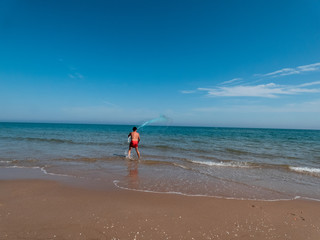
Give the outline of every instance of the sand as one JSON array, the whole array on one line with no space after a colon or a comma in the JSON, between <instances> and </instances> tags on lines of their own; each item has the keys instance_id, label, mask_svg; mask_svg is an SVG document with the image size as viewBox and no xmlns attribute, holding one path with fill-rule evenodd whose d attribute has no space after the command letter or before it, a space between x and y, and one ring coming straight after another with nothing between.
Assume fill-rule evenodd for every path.
<instances>
[{"instance_id":1,"label":"sand","mask_svg":"<svg viewBox=\"0 0 320 240\"><path fill-rule=\"evenodd\" d=\"M270 202L260 201L218 199L209 197L191 197L179 195L138 192L113 188L102 190L83 188L56 181L42 180L18 179L20 180L0 180L0 239L140 239L277 239L292 239L299 240L303 239L320 240L320 202L300 200Z\"/></svg>"}]
</instances>

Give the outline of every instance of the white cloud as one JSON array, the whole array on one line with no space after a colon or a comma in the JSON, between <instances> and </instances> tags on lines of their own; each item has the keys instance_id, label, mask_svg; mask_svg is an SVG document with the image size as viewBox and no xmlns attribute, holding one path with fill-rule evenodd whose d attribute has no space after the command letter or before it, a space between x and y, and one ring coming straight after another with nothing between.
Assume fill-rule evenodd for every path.
<instances>
[{"instance_id":1,"label":"white cloud","mask_svg":"<svg viewBox=\"0 0 320 240\"><path fill-rule=\"evenodd\" d=\"M313 63L315 64L311 64L297 67L298 70L299 68L299 70L304 72L307 71L316 71L320 69L320 63Z\"/></svg>"},{"instance_id":2,"label":"white cloud","mask_svg":"<svg viewBox=\"0 0 320 240\"><path fill-rule=\"evenodd\" d=\"M297 74L301 73L293 68L283 68L283 69L275 71L270 73L265 74L261 75L265 77L270 76L283 76L295 74Z\"/></svg>"},{"instance_id":3,"label":"white cloud","mask_svg":"<svg viewBox=\"0 0 320 240\"><path fill-rule=\"evenodd\" d=\"M234 78L228 81L223 82L220 84L228 84L240 81L243 79L241 78Z\"/></svg>"},{"instance_id":4,"label":"white cloud","mask_svg":"<svg viewBox=\"0 0 320 240\"><path fill-rule=\"evenodd\" d=\"M316 82L312 82L299 85L299 87L303 87L315 85L320 85L320 81L314 81Z\"/></svg>"},{"instance_id":5,"label":"white cloud","mask_svg":"<svg viewBox=\"0 0 320 240\"><path fill-rule=\"evenodd\" d=\"M189 94L197 92L194 90L182 90L181 93L185 94Z\"/></svg>"},{"instance_id":6,"label":"white cloud","mask_svg":"<svg viewBox=\"0 0 320 240\"><path fill-rule=\"evenodd\" d=\"M301 93L313 93L320 92L320 89L316 89L304 88L307 86L318 84L318 82L314 82L312 83L308 83L301 85L295 86L277 85L273 83L259 85L251 86L237 86L227 87L205 88L199 88L196 90L202 91L206 91L208 96L213 97L217 96L218 97L251 97L274 98L280 95L293 95Z\"/></svg>"},{"instance_id":7,"label":"white cloud","mask_svg":"<svg viewBox=\"0 0 320 240\"><path fill-rule=\"evenodd\" d=\"M285 68L272 72L264 74L257 74L257 76L266 77L275 77L291 75L296 74L300 74L304 72L316 71L320 70L320 62L318 63L316 63L307 65L299 66L295 68Z\"/></svg>"},{"instance_id":8,"label":"white cloud","mask_svg":"<svg viewBox=\"0 0 320 240\"><path fill-rule=\"evenodd\" d=\"M210 88L206 88L200 87L195 90L184 90L180 92L184 94L189 94L201 91L203 92L207 92L207 96L212 97L253 97L270 98L274 98L278 97L282 95L294 95L306 93L320 93L320 87L316 88L311 86L320 85L320 81L309 82L298 85L278 85L274 83L260 84L256 83L260 80L244 84L244 80L241 78L233 78L233 79L223 82L215 86ZM294 68L285 68L272 72L264 74L258 74L254 77L275 77L284 76L303 73L303 72L320 71L320 62L311 64L299 66Z\"/></svg>"}]
</instances>

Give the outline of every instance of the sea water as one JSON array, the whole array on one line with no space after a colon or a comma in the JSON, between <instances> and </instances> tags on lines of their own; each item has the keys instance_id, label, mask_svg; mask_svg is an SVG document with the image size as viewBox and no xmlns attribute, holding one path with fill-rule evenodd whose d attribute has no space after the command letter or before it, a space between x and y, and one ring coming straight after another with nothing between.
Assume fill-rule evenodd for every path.
<instances>
[{"instance_id":1,"label":"sea water","mask_svg":"<svg viewBox=\"0 0 320 240\"><path fill-rule=\"evenodd\" d=\"M67 176L92 181L112 181L116 187L137 191L171 193L198 196L210 196L228 198L273 200L303 198L320 200L320 130L257 129L231 128L145 126L139 130L141 138L139 148L142 158L138 161L132 161L126 157L128 146L128 134L133 126L117 125L70 124L22 123L0 123L0 168L39 168L46 174ZM136 159L134 148L131 155Z\"/></svg>"}]
</instances>

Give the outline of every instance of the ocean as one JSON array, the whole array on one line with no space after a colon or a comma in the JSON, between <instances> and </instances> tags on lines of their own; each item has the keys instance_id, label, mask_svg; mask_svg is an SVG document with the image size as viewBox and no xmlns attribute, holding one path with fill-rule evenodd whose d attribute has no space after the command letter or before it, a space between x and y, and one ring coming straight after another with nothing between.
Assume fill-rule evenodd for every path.
<instances>
[{"instance_id":1,"label":"ocean","mask_svg":"<svg viewBox=\"0 0 320 240\"><path fill-rule=\"evenodd\" d=\"M128 142L127 136L134 126L118 125L72 124L25 123L0 123L0 168L40 169L44 174L69 177L80 181L93 181L98 183L111 182L118 188L139 191L214 197L238 199L277 200L295 199L300 198L320 201L320 131L310 130L262 129L195 127L153 126L147 125L139 129L141 140L139 147L141 159L137 161L136 152L132 150L133 160L127 158Z\"/></svg>"}]
</instances>

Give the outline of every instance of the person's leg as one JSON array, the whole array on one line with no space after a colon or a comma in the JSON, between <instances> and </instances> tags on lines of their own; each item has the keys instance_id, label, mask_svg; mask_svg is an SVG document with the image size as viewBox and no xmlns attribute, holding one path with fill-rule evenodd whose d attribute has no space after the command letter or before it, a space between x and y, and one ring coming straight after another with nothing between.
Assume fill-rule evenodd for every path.
<instances>
[{"instance_id":1,"label":"person's leg","mask_svg":"<svg viewBox=\"0 0 320 240\"><path fill-rule=\"evenodd\" d=\"M139 158L140 158L140 154L138 150L138 147L135 148L135 149L137 153L138 157Z\"/></svg>"},{"instance_id":2,"label":"person's leg","mask_svg":"<svg viewBox=\"0 0 320 240\"><path fill-rule=\"evenodd\" d=\"M133 148L129 147L128 154L129 159L131 154L131 149Z\"/></svg>"}]
</instances>

